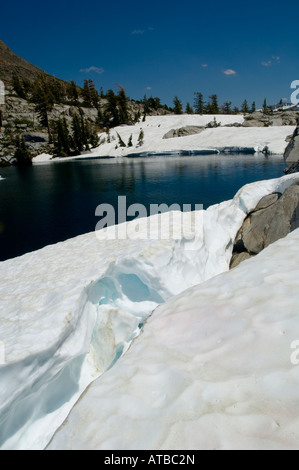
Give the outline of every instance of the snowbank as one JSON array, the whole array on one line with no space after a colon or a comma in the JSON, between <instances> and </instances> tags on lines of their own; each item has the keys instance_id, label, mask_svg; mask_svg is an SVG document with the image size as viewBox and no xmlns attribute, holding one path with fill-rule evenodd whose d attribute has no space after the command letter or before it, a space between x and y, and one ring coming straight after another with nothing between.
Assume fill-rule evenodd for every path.
<instances>
[{"instance_id":1,"label":"snowbank","mask_svg":"<svg viewBox=\"0 0 299 470\"><path fill-rule=\"evenodd\" d=\"M295 126L283 126L258 128L232 127L222 127L234 123L241 124L244 120L243 115L169 115L165 116L148 116L145 122L138 123L133 126L120 126L110 130L110 143L107 142L107 133L99 134L102 144L98 147L77 157L68 157L71 159L101 156L120 157L142 153L159 154L166 152L178 153L182 151L216 151L225 147L254 148L256 152L262 151L266 146L272 154L282 154L287 146L286 137L293 134ZM188 126L205 126L215 120L221 127L204 129L199 134L163 139L164 135L173 129L177 129ZM131 134L133 146L120 147L118 134L127 146ZM140 146L138 142L139 135L141 128L144 133L144 143ZM40 156L33 159L34 163L40 162ZM42 161L47 162L50 158L43 157Z\"/></svg>"},{"instance_id":2,"label":"snowbank","mask_svg":"<svg viewBox=\"0 0 299 470\"><path fill-rule=\"evenodd\" d=\"M149 220L166 234L169 227L168 213L139 221L139 230L132 239L105 240L93 232L0 264L1 285L0 338L5 349L5 363L0 369L1 382L6 385L1 389L0 412L0 444L3 449L44 448L89 384L110 368L99 380L110 377L115 367L121 368L117 361L139 333L145 321L156 307L167 300L189 288L228 270L234 238L247 213L254 208L262 197L274 191L282 192L299 178L298 173L278 179L260 182L245 186L234 198L201 212L201 224L194 227L195 213L191 214L195 236L193 240L182 237L178 239L140 240L140 235L147 232ZM259 314L260 290L254 297L254 289L247 292L241 276L239 284L234 277L233 290L227 297L226 309L230 309L231 300L241 287L250 307ZM294 304L293 287L299 288L291 274L281 285L278 277L274 277L281 287L280 292L287 292L282 315L287 315L287 304ZM57 445L78 446L85 445L84 431L78 425L78 441L69 442L69 437L54 438ZM117 448L120 441L115 428L116 441L100 437L96 447ZM162 378L162 363L157 367L153 358L152 381L167 380L168 375ZM125 409L125 394L118 395L121 404L109 403L109 393L104 401L114 417L113 405ZM169 399L160 402L165 414L173 406L176 410L176 402L172 405L171 389L167 391ZM95 417L93 412L85 417L86 436L90 433ZM185 214L186 219L172 222L176 228L188 225L190 214ZM140 439L140 446L155 446L157 442L152 443ZM131 411L131 397L127 409L129 413L139 413L139 407ZM146 397L147 382L138 382ZM188 295L181 300L184 309L188 309ZM144 411L142 415L147 424L153 419ZM183 332L186 327L179 318L178 330ZM254 269L258 272L262 269L256 257ZM132 370L121 372L121 377L128 377ZM129 223L119 227L121 232L128 229ZM292 250L292 259L298 263L297 255ZM165 372L173 366L165 363ZM186 403L191 391L186 390ZM178 388L183 389L178 376ZM177 322L174 308L173 322ZM107 233L113 231L114 227L109 227ZM107 426L108 435L113 429ZM160 422L155 421L154 426L160 426ZM151 324L155 325L156 313ZM240 309L243 305L239 295Z\"/></svg>"},{"instance_id":3,"label":"snowbank","mask_svg":"<svg viewBox=\"0 0 299 470\"><path fill-rule=\"evenodd\" d=\"M47 154L41 154L33 158L33 163L47 163L53 159L53 155Z\"/></svg>"},{"instance_id":4,"label":"snowbank","mask_svg":"<svg viewBox=\"0 0 299 470\"><path fill-rule=\"evenodd\" d=\"M299 338L298 305L298 255L299 229L286 238L268 248L256 258L199 286L194 287L159 307L148 321L142 334L123 358L102 377L94 382L72 410L66 422L53 438L49 449L103 449L107 450L156 449L274 449L298 449L299 427L298 407L299 403L299 366L292 365L290 344Z\"/></svg>"}]
</instances>

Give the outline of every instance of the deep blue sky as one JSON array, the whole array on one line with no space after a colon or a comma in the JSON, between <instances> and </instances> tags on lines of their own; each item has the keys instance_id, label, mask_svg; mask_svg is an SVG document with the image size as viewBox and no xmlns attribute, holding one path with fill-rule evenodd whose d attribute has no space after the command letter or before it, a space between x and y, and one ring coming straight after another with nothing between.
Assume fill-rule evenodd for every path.
<instances>
[{"instance_id":1,"label":"deep blue sky","mask_svg":"<svg viewBox=\"0 0 299 470\"><path fill-rule=\"evenodd\" d=\"M239 106L245 98L251 103L254 99L259 107L266 96L268 104L277 102L281 98L290 99L290 83L299 78L298 1L213 1L167 0L113 1L53 0L49 2L41 2L36 0L2 2L0 11L1 19L0 37L13 51L44 70L65 80L74 79L80 86L85 78L93 79L98 89L116 89L118 83L124 87L131 98L140 99L146 94L160 97L162 102L171 105L176 94L185 105L188 100L193 105L194 91L201 91L206 99L213 93L218 94L220 104L227 99Z\"/></svg>"}]
</instances>

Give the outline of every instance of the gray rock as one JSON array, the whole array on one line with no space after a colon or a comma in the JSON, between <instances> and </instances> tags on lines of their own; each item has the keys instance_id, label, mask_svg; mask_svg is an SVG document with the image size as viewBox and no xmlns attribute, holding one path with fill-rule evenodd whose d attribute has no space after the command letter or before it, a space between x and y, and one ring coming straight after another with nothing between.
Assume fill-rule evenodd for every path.
<instances>
[{"instance_id":1,"label":"gray rock","mask_svg":"<svg viewBox=\"0 0 299 470\"><path fill-rule=\"evenodd\" d=\"M283 196L279 193L275 193L268 195L261 199L255 209L248 215L238 233L235 240L231 262L231 267L234 267L245 259L257 254L265 248L279 239L283 238L289 233L299 227L299 185L295 184L284 191Z\"/></svg>"},{"instance_id":2,"label":"gray rock","mask_svg":"<svg viewBox=\"0 0 299 470\"><path fill-rule=\"evenodd\" d=\"M187 126L177 129L172 129L163 136L163 139L167 139L177 137L182 137L201 133L205 128L201 126Z\"/></svg>"},{"instance_id":3,"label":"gray rock","mask_svg":"<svg viewBox=\"0 0 299 470\"><path fill-rule=\"evenodd\" d=\"M258 211L266 208L273 204L281 197L281 193L272 193L262 198L259 202L255 209L255 211Z\"/></svg>"},{"instance_id":4,"label":"gray rock","mask_svg":"<svg viewBox=\"0 0 299 470\"><path fill-rule=\"evenodd\" d=\"M284 158L287 163L294 163L298 161L299 159L299 127L297 127L294 132L291 140L285 150L284 154Z\"/></svg>"},{"instance_id":5,"label":"gray rock","mask_svg":"<svg viewBox=\"0 0 299 470\"><path fill-rule=\"evenodd\" d=\"M299 228L299 206L297 206L292 216L290 224L291 226L290 230L291 232Z\"/></svg>"},{"instance_id":6,"label":"gray rock","mask_svg":"<svg viewBox=\"0 0 299 470\"><path fill-rule=\"evenodd\" d=\"M299 172L299 159L298 161L292 164L286 169L284 171L285 174L292 174L298 172Z\"/></svg>"},{"instance_id":7,"label":"gray rock","mask_svg":"<svg viewBox=\"0 0 299 470\"><path fill-rule=\"evenodd\" d=\"M242 127L242 124L237 122L233 122L235 123L226 124L222 127Z\"/></svg>"},{"instance_id":8,"label":"gray rock","mask_svg":"<svg viewBox=\"0 0 299 470\"><path fill-rule=\"evenodd\" d=\"M243 252L239 253L234 253L232 257L230 265L230 269L232 269L237 266L242 262L253 257L253 255L251 255L247 252Z\"/></svg>"},{"instance_id":9,"label":"gray rock","mask_svg":"<svg viewBox=\"0 0 299 470\"><path fill-rule=\"evenodd\" d=\"M265 248L279 239L285 237L291 230L291 221L294 213L299 203L299 186L295 185L287 189L281 198L274 204L264 209L252 213L250 217L250 225L243 232L243 241L246 251L253 254L257 254Z\"/></svg>"},{"instance_id":10,"label":"gray rock","mask_svg":"<svg viewBox=\"0 0 299 470\"><path fill-rule=\"evenodd\" d=\"M263 122L259 120L251 119L253 120L248 120L243 122L242 125L242 127L265 127L264 122Z\"/></svg>"}]
</instances>

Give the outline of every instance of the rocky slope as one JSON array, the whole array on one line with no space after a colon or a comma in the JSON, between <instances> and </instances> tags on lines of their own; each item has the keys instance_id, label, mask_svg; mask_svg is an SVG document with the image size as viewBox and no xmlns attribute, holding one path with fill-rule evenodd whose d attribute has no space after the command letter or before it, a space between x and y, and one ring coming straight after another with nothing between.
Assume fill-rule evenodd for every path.
<instances>
[{"instance_id":1,"label":"rocky slope","mask_svg":"<svg viewBox=\"0 0 299 470\"><path fill-rule=\"evenodd\" d=\"M41 126L34 105L31 101L17 96L13 89L13 77L16 76L21 80L26 80L32 82L42 75L46 76L50 81L65 86L70 84L48 74L12 52L4 42L0 40L0 80L5 84L5 104L0 104L0 166L5 166L13 163L13 156L15 149L15 138L18 136L24 136L27 145L33 157L41 153L48 153L53 154L53 146L49 141L47 129ZM66 104L55 104L53 109L48 114L49 122L62 118L66 118L67 124L70 125L74 115L78 114L95 125L98 115L98 109L103 112L108 101L104 97L99 98L99 104L98 108L92 107L86 107L80 95L78 105ZM133 119L137 113L144 114L144 107L143 103L132 100L128 100L127 104L129 119ZM150 115L168 114L167 110L161 107L160 109L150 109L148 113Z\"/></svg>"}]
</instances>

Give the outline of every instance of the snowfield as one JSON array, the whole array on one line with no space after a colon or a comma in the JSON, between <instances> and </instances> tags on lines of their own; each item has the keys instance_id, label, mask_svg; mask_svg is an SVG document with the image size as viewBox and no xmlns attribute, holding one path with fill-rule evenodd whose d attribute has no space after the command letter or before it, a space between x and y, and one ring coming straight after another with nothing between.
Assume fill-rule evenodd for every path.
<instances>
[{"instance_id":1,"label":"snowfield","mask_svg":"<svg viewBox=\"0 0 299 470\"><path fill-rule=\"evenodd\" d=\"M107 142L107 133L99 134L102 144L89 152L83 152L80 157L68 157L72 158L83 158L100 156L121 157L130 155L167 152L177 153L181 151L216 151L224 147L254 148L256 152L261 152L266 146L271 154L282 154L287 146L286 138L294 133L295 126L278 126L258 128L254 127L223 127L234 123L241 124L244 120L243 115L168 115L164 116L147 116L145 122L141 122L134 125L123 125L110 130L110 143ZM213 123L214 119L222 126L215 128L207 128L198 134L162 139L171 129L178 129L188 126L205 126L209 123ZM33 159L34 163L42 163L49 162L52 156L43 154ZM132 134L132 147L120 147L118 133L126 146ZM138 146L138 139L141 128L144 133L144 145Z\"/></svg>"},{"instance_id":2,"label":"snowfield","mask_svg":"<svg viewBox=\"0 0 299 470\"><path fill-rule=\"evenodd\" d=\"M83 448L107 449L261 448L298 448L298 425L296 415L299 402L299 369L290 362L291 343L299 338L298 305L298 250L299 230L271 246L255 258L228 272L234 238L245 217L265 195L275 191L282 191L299 180L299 173L273 180L263 181L244 186L232 200L211 207L197 215L175 213L172 223L177 239L143 240L149 221L166 234L169 227L169 213L120 225L120 235L128 229L129 224L135 224L135 236L130 239L108 240L104 238L115 228L109 227L106 232L90 233L5 262L0 263L0 343L3 347L4 360L0 370L0 444L2 449ZM190 219L194 238L179 236L181 225L190 229Z\"/></svg>"}]
</instances>

